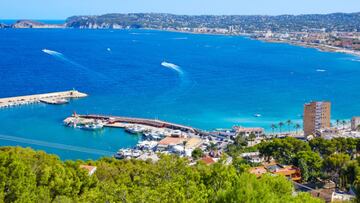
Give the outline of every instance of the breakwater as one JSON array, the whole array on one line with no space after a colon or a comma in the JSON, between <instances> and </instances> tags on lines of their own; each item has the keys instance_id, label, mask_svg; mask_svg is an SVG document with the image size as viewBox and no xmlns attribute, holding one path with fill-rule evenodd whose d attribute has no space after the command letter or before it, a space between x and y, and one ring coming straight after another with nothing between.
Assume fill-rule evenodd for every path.
<instances>
[{"instance_id":1,"label":"breakwater","mask_svg":"<svg viewBox=\"0 0 360 203\"><path fill-rule=\"evenodd\" d=\"M16 106L34 103L44 102L47 103L52 103L56 105L57 101L61 101L65 99L80 98L85 97L88 95L75 90L71 90L69 91L57 92L40 94L21 96L12 97L4 98L0 98L0 108L3 108Z\"/></svg>"},{"instance_id":2,"label":"breakwater","mask_svg":"<svg viewBox=\"0 0 360 203\"><path fill-rule=\"evenodd\" d=\"M176 130L180 130L184 132L199 134L203 133L202 132L201 130L188 126L172 123L154 119L137 118L129 117L112 116L104 115L94 115L91 114L87 115L76 115L76 117L88 119L93 119L106 121L106 123L126 123L137 124L146 125L159 128L167 128Z\"/></svg>"}]
</instances>

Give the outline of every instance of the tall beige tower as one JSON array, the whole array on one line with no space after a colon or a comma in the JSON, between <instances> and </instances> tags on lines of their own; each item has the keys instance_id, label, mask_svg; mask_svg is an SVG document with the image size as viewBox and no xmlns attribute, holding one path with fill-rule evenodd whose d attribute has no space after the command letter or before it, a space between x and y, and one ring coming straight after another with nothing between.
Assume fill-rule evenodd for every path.
<instances>
[{"instance_id":1,"label":"tall beige tower","mask_svg":"<svg viewBox=\"0 0 360 203\"><path fill-rule=\"evenodd\" d=\"M315 131L324 128L330 128L330 124L331 106L330 102L326 102L324 101L322 102L314 102L308 103L304 105L303 126L304 134L307 135L313 134Z\"/></svg>"}]
</instances>

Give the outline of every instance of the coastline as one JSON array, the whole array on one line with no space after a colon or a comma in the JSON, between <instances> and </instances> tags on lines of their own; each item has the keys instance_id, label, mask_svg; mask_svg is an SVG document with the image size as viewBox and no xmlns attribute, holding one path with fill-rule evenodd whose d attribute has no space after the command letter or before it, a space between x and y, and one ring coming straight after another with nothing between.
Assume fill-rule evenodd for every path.
<instances>
[{"instance_id":1,"label":"coastline","mask_svg":"<svg viewBox=\"0 0 360 203\"><path fill-rule=\"evenodd\" d=\"M185 31L169 29L163 29L143 28L139 28L139 30L144 30L161 31L166 32L183 33L188 34L203 35L224 36L237 36L246 37L250 39L255 40L271 43L281 43L308 48L314 48L321 52L338 53L353 55L353 56L360 57L360 51L345 49L340 47L336 47L323 44L308 43L296 41L286 40L267 39L263 38L255 38L251 36L253 34L249 33L233 34L223 33L201 32L197 32ZM127 29L122 29L125 30Z\"/></svg>"},{"instance_id":2,"label":"coastline","mask_svg":"<svg viewBox=\"0 0 360 203\"><path fill-rule=\"evenodd\" d=\"M304 47L307 48L314 48L321 52L338 53L347 54L355 56L360 57L360 51L345 49L340 47L336 47L322 44L308 43L296 41L286 40L279 40L273 39L257 38L251 37L252 33L233 34L221 33L199 32L183 31L179 30L163 29L141 28L138 30L146 30L161 31L178 33L182 33L200 35L204 35L225 36L239 36L246 37L250 39L255 40L271 43L281 43Z\"/></svg>"},{"instance_id":3,"label":"coastline","mask_svg":"<svg viewBox=\"0 0 360 203\"><path fill-rule=\"evenodd\" d=\"M270 43L281 43L304 47L307 48L314 48L321 52L340 53L347 54L355 56L360 57L360 51L346 49L339 47L331 46L323 44L309 43L287 40L281 40L271 39L257 38L251 37L251 33L232 34L222 33L212 33L200 32L182 31L178 30L160 29L154 29L144 28L141 30L151 30L162 31L179 33L183 33L200 35L229 36L238 36L247 37L250 39L257 40Z\"/></svg>"},{"instance_id":4,"label":"coastline","mask_svg":"<svg viewBox=\"0 0 360 203\"><path fill-rule=\"evenodd\" d=\"M230 33L208 32L199 32L179 30L166 28L161 29L151 28L136 28L133 30L141 30L160 31L167 32L182 33L200 35L226 36L240 36L255 40L272 43L282 43L309 48L314 48L322 52L329 52L347 54L355 56L360 58L360 51L352 50L347 49L328 45L315 43L309 43L297 41L286 40L282 40L271 38L260 38L252 37L253 33ZM29 27L18 27L0 28L1 29L75 29L70 27L68 27L64 24L42 24L44 25ZM76 29L90 29L88 30L97 29L104 29L119 30L129 30L131 29L117 28L75 28Z\"/></svg>"},{"instance_id":5,"label":"coastline","mask_svg":"<svg viewBox=\"0 0 360 203\"><path fill-rule=\"evenodd\" d=\"M263 38L255 39L257 38L253 38L251 39L259 40L264 42L275 43L283 43L298 46L309 48L314 48L322 52L327 52L340 53L347 54L355 56L360 57L360 51L345 49L340 47L336 47L322 44L308 43L300 42L296 41L284 40L264 39Z\"/></svg>"}]
</instances>

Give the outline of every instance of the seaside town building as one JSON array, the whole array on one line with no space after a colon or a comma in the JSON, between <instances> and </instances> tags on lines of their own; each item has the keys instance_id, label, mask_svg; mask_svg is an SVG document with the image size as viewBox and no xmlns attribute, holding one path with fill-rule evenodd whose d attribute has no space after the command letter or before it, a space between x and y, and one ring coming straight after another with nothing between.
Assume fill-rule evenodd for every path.
<instances>
[{"instance_id":1,"label":"seaside town building","mask_svg":"<svg viewBox=\"0 0 360 203\"><path fill-rule=\"evenodd\" d=\"M316 130L314 134L319 137L321 137L327 139L332 139L330 138L335 137L339 135L339 133L340 133L338 128L322 128L324 129L320 129Z\"/></svg>"},{"instance_id":2,"label":"seaside town building","mask_svg":"<svg viewBox=\"0 0 360 203\"><path fill-rule=\"evenodd\" d=\"M210 165L216 163L216 160L210 156L205 156L199 160L201 161L207 165Z\"/></svg>"},{"instance_id":3,"label":"seaside town building","mask_svg":"<svg viewBox=\"0 0 360 203\"><path fill-rule=\"evenodd\" d=\"M353 131L357 131L359 130L360 122L360 117L353 117L351 120L351 130Z\"/></svg>"},{"instance_id":4,"label":"seaside town building","mask_svg":"<svg viewBox=\"0 0 360 203\"><path fill-rule=\"evenodd\" d=\"M246 136L250 136L248 135L253 134L257 136L258 137L264 134L264 129L262 128L257 127L253 128L247 128L240 126L234 126L233 128L236 132L238 134L244 134Z\"/></svg>"},{"instance_id":5,"label":"seaside town building","mask_svg":"<svg viewBox=\"0 0 360 203\"><path fill-rule=\"evenodd\" d=\"M265 161L263 157L261 156L259 152L245 152L247 153L243 153L240 155L241 157L249 162L257 164L259 164Z\"/></svg>"},{"instance_id":6,"label":"seaside town building","mask_svg":"<svg viewBox=\"0 0 360 203\"><path fill-rule=\"evenodd\" d=\"M186 138L174 137L166 137L160 141L159 142L157 146L158 149L161 149L165 150L172 146L181 145L185 142L186 142L187 139Z\"/></svg>"},{"instance_id":7,"label":"seaside town building","mask_svg":"<svg viewBox=\"0 0 360 203\"><path fill-rule=\"evenodd\" d=\"M78 167L87 171L89 176L93 175L96 171L97 169L97 167L96 166L86 165L81 165Z\"/></svg>"},{"instance_id":8,"label":"seaside town building","mask_svg":"<svg viewBox=\"0 0 360 203\"><path fill-rule=\"evenodd\" d=\"M266 164L265 164L261 166L250 168L249 172L256 175L258 177L259 177L266 173L271 173L277 175L282 175L293 181L297 181L296 182L301 180L301 173L300 169L292 165L282 165L275 162L272 163Z\"/></svg>"},{"instance_id":9,"label":"seaside town building","mask_svg":"<svg viewBox=\"0 0 360 203\"><path fill-rule=\"evenodd\" d=\"M308 103L304 105L303 128L305 136L314 134L318 130L325 128L330 128L330 114L331 106L330 102L322 101L320 102L314 102Z\"/></svg>"}]
</instances>

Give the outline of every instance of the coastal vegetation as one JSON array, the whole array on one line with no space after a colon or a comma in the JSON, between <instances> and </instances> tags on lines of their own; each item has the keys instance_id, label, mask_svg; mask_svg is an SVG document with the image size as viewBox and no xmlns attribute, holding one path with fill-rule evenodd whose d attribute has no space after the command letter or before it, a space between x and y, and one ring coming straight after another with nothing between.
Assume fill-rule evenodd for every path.
<instances>
[{"instance_id":1,"label":"coastal vegetation","mask_svg":"<svg viewBox=\"0 0 360 203\"><path fill-rule=\"evenodd\" d=\"M91 160L85 161L61 161L57 156L47 154L41 151L35 151L29 148L13 147L0 147L0 202L7 202L321 202L321 200L312 197L306 193L293 193L294 189L292 183L281 176L265 175L259 178L247 172L248 165L242 160L236 158L230 166L221 161L209 166L200 162L190 167L188 160L174 156L162 156L160 160L156 162L135 160L117 160L113 158L103 158L95 161ZM92 175L79 166L84 164L96 166L98 170ZM309 150L309 146L298 144L302 150ZM307 164L312 162L306 159ZM291 151L299 151L292 148Z\"/></svg>"},{"instance_id":2,"label":"coastal vegetation","mask_svg":"<svg viewBox=\"0 0 360 203\"><path fill-rule=\"evenodd\" d=\"M287 137L282 139L276 138L269 141L264 141L256 146L262 156L268 161L272 158L282 164L291 164L301 168L302 180L304 183L309 182L315 182L320 179L325 180L331 180L335 182L338 188L347 190L354 186L356 187L360 180L360 160L358 157L360 150L360 139L348 138L336 138L329 140L321 138L315 138L307 142L302 141L291 137Z\"/></svg>"}]
</instances>

